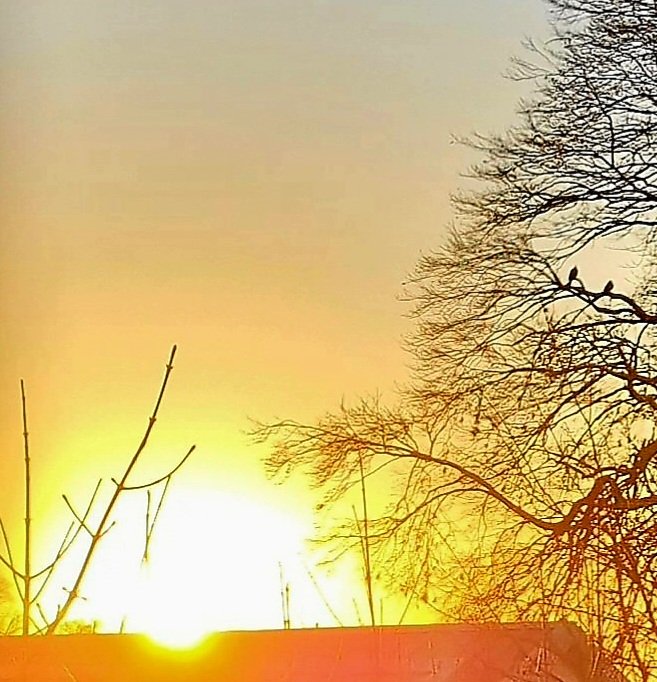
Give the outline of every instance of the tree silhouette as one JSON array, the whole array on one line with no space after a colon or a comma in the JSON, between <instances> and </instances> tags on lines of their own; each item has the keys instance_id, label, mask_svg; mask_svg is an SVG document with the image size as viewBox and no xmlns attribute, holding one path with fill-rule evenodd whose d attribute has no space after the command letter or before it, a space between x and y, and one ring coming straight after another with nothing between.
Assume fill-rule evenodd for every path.
<instances>
[{"instance_id":1,"label":"tree silhouette","mask_svg":"<svg viewBox=\"0 0 657 682\"><path fill-rule=\"evenodd\" d=\"M657 523L657 437L654 426L657 407L655 250L657 183L657 6L649 0L548 0L556 28L546 46L530 45L531 59L515 61L514 77L532 80L535 94L520 105L517 123L504 134L470 139L483 158L471 171L479 189L455 196L457 219L444 246L421 258L406 287L417 323L407 345L414 359L413 374L396 407L384 406L378 398L343 407L311 426L290 421L258 426L255 438L274 442L268 465L273 473L305 468L330 502L342 498L357 484L360 461L374 480L389 471L390 505L370 526L370 537L389 584L467 618L570 618L582 623L630 674L647 681L657 665ZM599 284L590 262L593 247L599 269L608 246L633 256L636 282L612 283L607 270ZM355 525L347 523L332 534L344 543L358 536Z\"/></svg>"},{"instance_id":2,"label":"tree silhouette","mask_svg":"<svg viewBox=\"0 0 657 682\"><path fill-rule=\"evenodd\" d=\"M156 421L172 370L177 347L173 345L154 407L141 440L119 479L112 479L113 490L108 501L99 511L100 520L92 525L91 516L103 481L99 480L83 513L79 513L66 495L61 495L74 519L62 537L60 545L51 561L37 571L31 565L32 530L31 507L32 492L27 405L24 383L20 382L22 407L25 474L24 492L25 502L24 560L21 567L13 552L6 526L0 517L0 529L5 551L0 553L0 561L10 573L21 607L21 633L25 635L39 633L52 634L62 629L71 631L72 625L66 626L66 620L72 606L80 596L82 585L95 556L96 550L103 537L110 531L114 524L112 518L118 501L124 493L132 491L146 491L148 502L145 527L144 558L148 557L148 549L155 526L171 480L192 454L196 446L191 447L174 467L155 480L134 484L131 479L131 473L143 454ZM45 614L40 604L40 599L49 585L54 571L72 547L86 541L81 561L72 579L72 586L66 589L66 596L52 618ZM151 491L159 485L160 491L158 502L151 518L152 504Z\"/></svg>"}]
</instances>

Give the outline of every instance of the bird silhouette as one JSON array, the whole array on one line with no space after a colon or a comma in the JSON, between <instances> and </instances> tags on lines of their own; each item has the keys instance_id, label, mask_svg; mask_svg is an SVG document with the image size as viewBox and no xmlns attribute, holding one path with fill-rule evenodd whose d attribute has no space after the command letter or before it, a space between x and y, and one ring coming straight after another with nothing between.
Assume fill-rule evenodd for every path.
<instances>
[{"instance_id":1,"label":"bird silhouette","mask_svg":"<svg viewBox=\"0 0 657 682\"><path fill-rule=\"evenodd\" d=\"M613 281L609 280L605 286L603 290L603 294L609 294L612 290L614 286Z\"/></svg>"},{"instance_id":2,"label":"bird silhouette","mask_svg":"<svg viewBox=\"0 0 657 682\"><path fill-rule=\"evenodd\" d=\"M578 270L577 266L574 266L570 271L568 277L568 282L570 283L574 281L578 276Z\"/></svg>"}]
</instances>

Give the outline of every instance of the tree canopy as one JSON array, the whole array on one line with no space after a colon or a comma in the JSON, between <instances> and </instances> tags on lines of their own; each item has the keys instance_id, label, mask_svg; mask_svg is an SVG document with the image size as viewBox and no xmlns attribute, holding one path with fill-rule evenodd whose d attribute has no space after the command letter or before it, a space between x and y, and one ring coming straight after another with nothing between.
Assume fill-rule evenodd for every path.
<instances>
[{"instance_id":1,"label":"tree canopy","mask_svg":"<svg viewBox=\"0 0 657 682\"><path fill-rule=\"evenodd\" d=\"M261 426L257 435L274 442L268 464L272 472L305 469L332 502L348 493L364 465L372 485L386 468L395 472L388 507L371 525L371 537L391 584L465 618L568 618L582 623L631 675L647 680L656 666L657 608L657 466L655 332L657 325L655 225L657 195L657 6L650 0L548 0L554 23L554 36L543 46L532 45L528 59L515 61L514 76L532 81L533 95L520 103L516 123L503 134L470 139L482 159L470 172L478 187L455 196L456 218L448 239L435 252L421 257L406 286L417 323L407 345L414 359L413 373L395 407L370 398L338 409L314 425L289 421ZM335 537L357 536L358 528L336 530ZM443 594L460 586L451 602Z\"/></svg>"}]
</instances>

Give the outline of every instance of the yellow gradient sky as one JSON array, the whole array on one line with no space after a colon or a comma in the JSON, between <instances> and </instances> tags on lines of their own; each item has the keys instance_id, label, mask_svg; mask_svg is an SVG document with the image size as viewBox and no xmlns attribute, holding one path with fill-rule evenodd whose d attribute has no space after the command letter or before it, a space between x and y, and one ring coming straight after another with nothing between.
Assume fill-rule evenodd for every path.
<instances>
[{"instance_id":1,"label":"yellow gradient sky","mask_svg":"<svg viewBox=\"0 0 657 682\"><path fill-rule=\"evenodd\" d=\"M346 398L377 389L388 391L406 370L399 340L407 325L396 295L419 253L438 244L450 215L448 201L470 156L450 140L452 135L501 129L511 123L520 86L500 78L526 35L546 35L546 16L540 0L113 0L0 0L0 168L0 473L3 482L0 512L14 526L21 517L20 376L27 382L34 463L36 547L44 553L67 518L58 493L68 492L80 505L96 478L117 475L141 436L171 344L179 344L178 360L150 452L163 468L196 442L199 450L177 481L154 551L150 581L135 572L142 529L137 498L121 511L122 525L108 536L104 564L90 576L80 613L114 626L127 614L129 626L148 629L168 611L207 627L254 627L279 625L278 561L283 562L293 583L292 613L296 624L335 624L313 590L304 567L303 538L312 533L312 497L301 480L281 489L264 480L260 452L246 444L247 416L311 419ZM318 571L318 577L345 622L356 622L352 598L359 588Z\"/></svg>"}]
</instances>

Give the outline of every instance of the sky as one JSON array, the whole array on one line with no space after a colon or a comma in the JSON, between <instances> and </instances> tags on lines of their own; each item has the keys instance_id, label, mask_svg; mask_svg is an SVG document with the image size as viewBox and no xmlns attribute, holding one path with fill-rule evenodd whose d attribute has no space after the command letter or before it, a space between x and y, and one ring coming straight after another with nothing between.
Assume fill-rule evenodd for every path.
<instances>
[{"instance_id":1,"label":"sky","mask_svg":"<svg viewBox=\"0 0 657 682\"><path fill-rule=\"evenodd\" d=\"M136 573L143 530L143 499L127 500L87 585L80 614L114 628L123 617L130 628L149 628L168 611L211 628L280 626L279 561L292 584L294 625L335 624L307 574L309 569L347 623L356 619L350 569L318 569L302 541L313 534L313 496L302 479L279 487L263 476L263 451L248 443L249 418L313 420L340 402L378 389L387 396L406 375L408 361L399 342L410 327L400 287L420 254L440 245L452 215L448 198L475 157L453 138L510 126L523 85L502 78L525 38L548 35L545 7L539 0L177 0L96 2L87 0L0 0L0 171L0 474L5 482L0 510L20 547L22 453L19 378L26 380L34 477L36 552L43 560L70 517L59 495L65 491L81 507L97 479L120 475L146 425L171 346L178 343L176 364L142 475L166 471L194 442L198 449L174 482L150 566ZM75 556L60 573L65 586Z\"/></svg>"}]
</instances>

